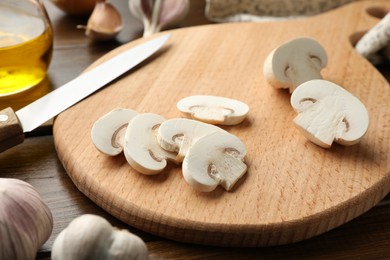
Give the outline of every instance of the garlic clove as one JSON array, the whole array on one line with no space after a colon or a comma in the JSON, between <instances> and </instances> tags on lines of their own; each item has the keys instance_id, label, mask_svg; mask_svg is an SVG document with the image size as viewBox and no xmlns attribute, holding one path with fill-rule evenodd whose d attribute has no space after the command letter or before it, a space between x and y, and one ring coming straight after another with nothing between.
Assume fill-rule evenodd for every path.
<instances>
[{"instance_id":1,"label":"garlic clove","mask_svg":"<svg viewBox=\"0 0 390 260\"><path fill-rule=\"evenodd\" d=\"M93 11L88 21L86 26L78 26L78 28L82 28L86 30L85 35L93 40L99 41L110 40L116 37L123 27L121 16L118 10L112 4L102 1L104 2L97 2Z\"/></svg>"},{"instance_id":2,"label":"garlic clove","mask_svg":"<svg viewBox=\"0 0 390 260\"><path fill-rule=\"evenodd\" d=\"M148 259L148 250L142 239L126 230L119 230L111 226L109 222L100 216L89 214L85 214L73 220L56 238L53 245L51 258L54 260L63 259L76 259L80 260L99 259L137 259L139 260Z\"/></svg>"},{"instance_id":3,"label":"garlic clove","mask_svg":"<svg viewBox=\"0 0 390 260\"><path fill-rule=\"evenodd\" d=\"M187 14L189 10L190 4L188 0L129 0L129 8L132 14L138 19L143 22L144 27L144 31L143 36L145 37L153 34L160 31L170 25L183 19Z\"/></svg>"},{"instance_id":4,"label":"garlic clove","mask_svg":"<svg viewBox=\"0 0 390 260\"><path fill-rule=\"evenodd\" d=\"M161 7L160 14L158 20L158 28L157 26L158 31L170 25L183 19L187 15L189 10L190 4L188 0L164 0Z\"/></svg>"},{"instance_id":5,"label":"garlic clove","mask_svg":"<svg viewBox=\"0 0 390 260\"><path fill-rule=\"evenodd\" d=\"M53 220L52 215L47 205L43 202L35 188L26 182L16 179L0 178L0 236L1 240L0 245L0 259L35 259L38 249L44 244L51 234L53 226Z\"/></svg>"},{"instance_id":6,"label":"garlic clove","mask_svg":"<svg viewBox=\"0 0 390 260\"><path fill-rule=\"evenodd\" d=\"M153 4L152 3L153 0L129 0L129 3L128 1L130 11L136 19L140 20L143 24L144 28L149 28L151 23L152 11Z\"/></svg>"}]
</instances>

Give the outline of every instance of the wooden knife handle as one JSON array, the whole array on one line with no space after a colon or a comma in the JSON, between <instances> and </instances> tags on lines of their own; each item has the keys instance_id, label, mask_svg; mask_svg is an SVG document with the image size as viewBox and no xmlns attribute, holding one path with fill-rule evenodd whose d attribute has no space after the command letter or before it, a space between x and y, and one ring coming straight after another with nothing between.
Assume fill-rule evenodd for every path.
<instances>
[{"instance_id":1,"label":"wooden knife handle","mask_svg":"<svg viewBox=\"0 0 390 260\"><path fill-rule=\"evenodd\" d=\"M15 113L12 108L7 108L0 111L0 153L6 150L23 142L24 140L24 135L22 127Z\"/></svg>"}]
</instances>

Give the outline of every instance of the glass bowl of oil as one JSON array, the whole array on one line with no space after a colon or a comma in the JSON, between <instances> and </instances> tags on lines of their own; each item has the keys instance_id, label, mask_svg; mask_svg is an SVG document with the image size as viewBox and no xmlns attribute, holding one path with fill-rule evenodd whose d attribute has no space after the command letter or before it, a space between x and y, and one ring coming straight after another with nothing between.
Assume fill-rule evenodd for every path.
<instances>
[{"instance_id":1,"label":"glass bowl of oil","mask_svg":"<svg viewBox=\"0 0 390 260\"><path fill-rule=\"evenodd\" d=\"M37 85L44 79L51 60L53 43L53 36L51 24L42 0L0 0L0 97L7 96L21 92Z\"/></svg>"}]
</instances>

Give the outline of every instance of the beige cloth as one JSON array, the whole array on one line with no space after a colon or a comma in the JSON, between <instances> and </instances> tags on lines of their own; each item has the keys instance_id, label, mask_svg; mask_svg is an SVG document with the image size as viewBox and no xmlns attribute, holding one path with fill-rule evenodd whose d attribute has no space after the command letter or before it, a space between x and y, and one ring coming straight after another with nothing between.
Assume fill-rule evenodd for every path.
<instances>
[{"instance_id":1,"label":"beige cloth","mask_svg":"<svg viewBox=\"0 0 390 260\"><path fill-rule=\"evenodd\" d=\"M324 12L355 1L361 1L359 0L206 0L206 8L205 13L207 18L212 21L221 22L259 21L290 18L314 15Z\"/></svg>"},{"instance_id":2,"label":"beige cloth","mask_svg":"<svg viewBox=\"0 0 390 260\"><path fill-rule=\"evenodd\" d=\"M322 13L349 3L362 0L206 0L206 7L205 14L208 19L215 22L256 22L291 19L305 17ZM390 12L374 27L361 38L356 46L356 50L363 56L369 60L374 64L378 64L390 61Z\"/></svg>"}]
</instances>

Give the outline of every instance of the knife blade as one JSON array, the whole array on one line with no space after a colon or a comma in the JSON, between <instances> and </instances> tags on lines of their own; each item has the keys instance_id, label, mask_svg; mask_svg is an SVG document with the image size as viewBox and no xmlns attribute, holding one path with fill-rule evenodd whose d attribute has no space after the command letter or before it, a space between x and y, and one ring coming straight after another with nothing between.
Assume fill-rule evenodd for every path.
<instances>
[{"instance_id":1,"label":"knife blade","mask_svg":"<svg viewBox=\"0 0 390 260\"><path fill-rule=\"evenodd\" d=\"M149 57L162 47L170 37L168 33L129 49L106 61L90 70L28 105L22 108L15 113L12 108L8 107L0 112L0 152L4 151L24 141L24 133L31 131L91 94L126 72L134 67Z\"/></svg>"}]
</instances>

